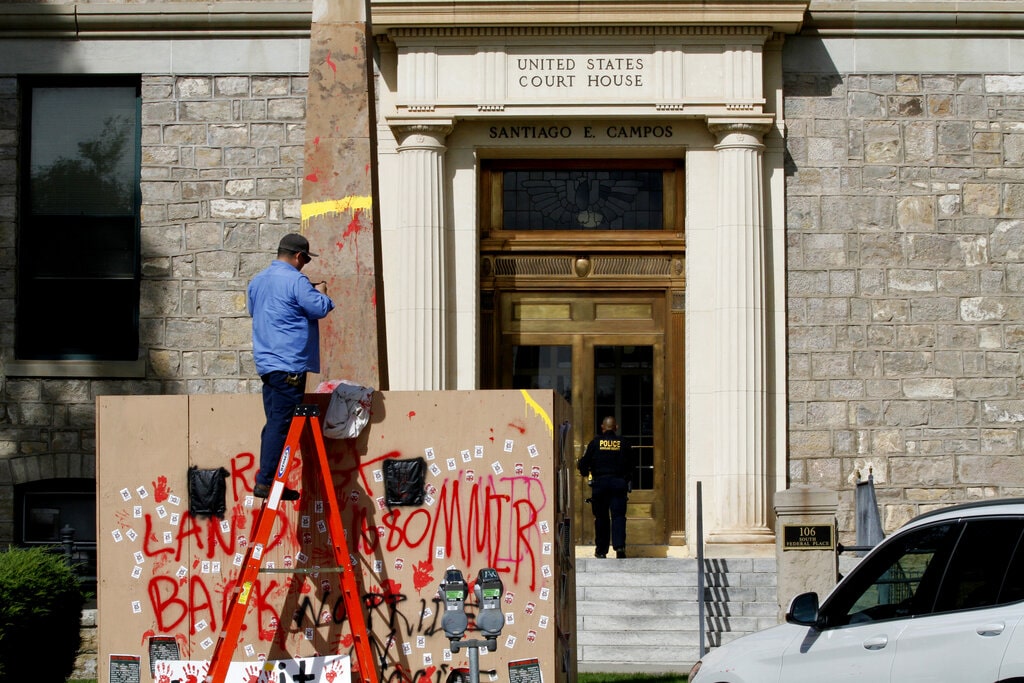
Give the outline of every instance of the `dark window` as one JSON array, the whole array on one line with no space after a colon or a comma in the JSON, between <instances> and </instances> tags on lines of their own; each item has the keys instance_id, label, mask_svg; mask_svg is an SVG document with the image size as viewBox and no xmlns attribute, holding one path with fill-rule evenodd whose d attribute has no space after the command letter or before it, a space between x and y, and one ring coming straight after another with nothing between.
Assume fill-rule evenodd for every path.
<instances>
[{"instance_id":1,"label":"dark window","mask_svg":"<svg viewBox=\"0 0 1024 683\"><path fill-rule=\"evenodd\" d=\"M991 606L1006 601L1001 598L1000 593L1011 557L1018 547L1024 521L1018 518L972 520L968 522L949 564L938 594L934 612L943 612ZM1013 597L1010 601L1020 598Z\"/></svg>"},{"instance_id":2,"label":"dark window","mask_svg":"<svg viewBox=\"0 0 1024 683\"><path fill-rule=\"evenodd\" d=\"M140 264L139 232L140 104L138 79L76 80L76 82L33 80L23 82L23 185L19 230L16 326L16 357L25 360L137 360Z\"/></svg>"},{"instance_id":3,"label":"dark window","mask_svg":"<svg viewBox=\"0 0 1024 683\"><path fill-rule=\"evenodd\" d=\"M96 589L96 506L95 481L91 479L56 479L39 481L17 486L15 491L16 503L17 541L24 546L43 546L68 556L80 577L86 590L93 593Z\"/></svg>"},{"instance_id":4,"label":"dark window","mask_svg":"<svg viewBox=\"0 0 1024 683\"><path fill-rule=\"evenodd\" d=\"M866 559L856 568L842 588L834 593L821 608L827 626L839 626L915 616L930 613L935 602L935 597L952 548L956 542L962 527L959 523L946 522L912 530L891 540L876 554Z\"/></svg>"},{"instance_id":5,"label":"dark window","mask_svg":"<svg viewBox=\"0 0 1024 683\"><path fill-rule=\"evenodd\" d=\"M498 160L487 162L482 175L484 186L484 226L487 231L517 232L522 231L682 231L682 163L672 160L578 160Z\"/></svg>"}]
</instances>

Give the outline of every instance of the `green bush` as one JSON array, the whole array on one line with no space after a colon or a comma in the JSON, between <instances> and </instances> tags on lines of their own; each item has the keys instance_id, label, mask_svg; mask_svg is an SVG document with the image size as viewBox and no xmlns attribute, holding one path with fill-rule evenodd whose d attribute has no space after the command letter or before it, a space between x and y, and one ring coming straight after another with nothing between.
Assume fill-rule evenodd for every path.
<instances>
[{"instance_id":1,"label":"green bush","mask_svg":"<svg viewBox=\"0 0 1024 683\"><path fill-rule=\"evenodd\" d=\"M79 628L84 598L79 580L62 555L39 548L12 548L0 554L0 681L32 681L40 683L63 683L73 671L81 640Z\"/></svg>"}]
</instances>

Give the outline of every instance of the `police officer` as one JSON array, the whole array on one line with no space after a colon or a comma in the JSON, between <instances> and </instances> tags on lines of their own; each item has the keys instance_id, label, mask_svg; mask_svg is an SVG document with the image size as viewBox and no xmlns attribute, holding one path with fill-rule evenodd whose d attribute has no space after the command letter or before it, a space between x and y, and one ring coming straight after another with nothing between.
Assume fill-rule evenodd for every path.
<instances>
[{"instance_id":1,"label":"police officer","mask_svg":"<svg viewBox=\"0 0 1024 683\"><path fill-rule=\"evenodd\" d=\"M613 416L607 416L602 421L600 434L591 440L578 464L579 472L585 477L592 475L591 505L595 520L595 557L606 558L610 540L618 558L626 558L626 506L630 483L630 476L633 465L632 446L617 433L617 425Z\"/></svg>"}]
</instances>

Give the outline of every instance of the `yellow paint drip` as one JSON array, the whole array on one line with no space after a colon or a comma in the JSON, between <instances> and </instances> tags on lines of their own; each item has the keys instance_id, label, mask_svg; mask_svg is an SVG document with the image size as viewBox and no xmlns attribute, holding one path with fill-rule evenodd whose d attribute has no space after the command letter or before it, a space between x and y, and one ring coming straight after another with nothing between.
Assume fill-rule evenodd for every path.
<instances>
[{"instance_id":1,"label":"yellow paint drip","mask_svg":"<svg viewBox=\"0 0 1024 683\"><path fill-rule=\"evenodd\" d=\"M310 219L328 215L335 215L349 211L362 210L369 210L372 206L372 196L350 196L341 199L310 203L301 205L301 222L304 227Z\"/></svg>"},{"instance_id":2,"label":"yellow paint drip","mask_svg":"<svg viewBox=\"0 0 1024 683\"><path fill-rule=\"evenodd\" d=\"M526 390L522 389L521 391L527 406L531 407L534 411L545 423L551 435L553 436L553 422L550 416L546 412Z\"/></svg>"}]
</instances>

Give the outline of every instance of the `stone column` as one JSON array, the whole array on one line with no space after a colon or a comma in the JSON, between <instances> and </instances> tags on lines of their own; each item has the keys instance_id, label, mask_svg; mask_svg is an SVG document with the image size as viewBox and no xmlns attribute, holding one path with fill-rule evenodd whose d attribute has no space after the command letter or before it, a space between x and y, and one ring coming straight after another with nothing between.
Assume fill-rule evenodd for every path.
<instances>
[{"instance_id":1,"label":"stone column","mask_svg":"<svg viewBox=\"0 0 1024 683\"><path fill-rule=\"evenodd\" d=\"M762 116L748 118L708 119L709 130L717 136L718 175L716 260L715 343L715 376L714 493L718 519L708 538L711 543L769 543L774 539L768 516L768 484L769 476L766 404L766 363L765 242L763 208L762 137L771 125L771 117Z\"/></svg>"},{"instance_id":2,"label":"stone column","mask_svg":"<svg viewBox=\"0 0 1024 683\"><path fill-rule=\"evenodd\" d=\"M780 621L793 597L804 592L815 591L822 599L837 583L837 557L835 549L835 521L838 502L838 492L813 487L801 486L775 493L775 503L777 535L776 547L777 559L777 593ZM786 525L814 531L819 527L831 527L831 547L827 547L818 539L819 547L801 548L786 545L784 538Z\"/></svg>"},{"instance_id":3,"label":"stone column","mask_svg":"<svg viewBox=\"0 0 1024 683\"><path fill-rule=\"evenodd\" d=\"M445 139L452 129L452 121L392 122L392 128L398 141L398 195L401 204L398 208L397 232L401 248L399 277L407 284L388 292L393 325L388 338L390 385L395 390L448 390L448 348L449 344L447 291L448 273L448 242L445 227L445 188L444 169Z\"/></svg>"}]
</instances>

